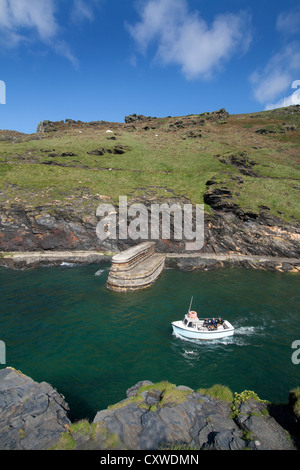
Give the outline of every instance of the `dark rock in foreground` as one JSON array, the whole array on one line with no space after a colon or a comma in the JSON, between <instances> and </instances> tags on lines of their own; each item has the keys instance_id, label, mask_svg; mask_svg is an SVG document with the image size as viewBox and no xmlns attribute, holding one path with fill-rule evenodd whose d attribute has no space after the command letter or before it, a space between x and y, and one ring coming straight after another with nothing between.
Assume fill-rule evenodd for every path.
<instances>
[{"instance_id":1,"label":"dark rock in foreground","mask_svg":"<svg viewBox=\"0 0 300 470\"><path fill-rule=\"evenodd\" d=\"M17 370L8 367L8 368L0 370L0 450L43 450L48 448L55 444L62 434L71 423L67 416L68 406L65 401L63 396L53 389L47 382L37 383Z\"/></svg>"},{"instance_id":2,"label":"dark rock in foreground","mask_svg":"<svg viewBox=\"0 0 300 470\"><path fill-rule=\"evenodd\" d=\"M127 391L127 399L106 410L98 412L92 425L105 430L106 438L113 435L116 449L151 450L175 447L212 450L241 450L245 449L262 450L292 450L297 448L287 427L294 433L297 428L296 419L292 412L286 408L284 412L284 427L272 416L269 404L258 399L253 399L250 392L247 398L237 403L234 413L231 402L212 397L207 394L201 393L184 386L176 386L166 382L156 384L147 381L139 383Z\"/></svg>"},{"instance_id":3,"label":"dark rock in foreground","mask_svg":"<svg viewBox=\"0 0 300 470\"><path fill-rule=\"evenodd\" d=\"M84 420L71 424L67 415L68 407L61 395L48 384L44 382L39 384L12 368L0 369L0 449L20 449L44 450L48 449L101 450L153 450L173 448L181 449L232 450L296 450L299 446L299 421L293 410L292 399L288 405L272 405L259 399L254 392L246 391L233 397L230 391L223 387L229 397L224 395L222 399L210 396L209 391L200 390L196 391L184 386L175 386L166 381L155 384L149 381L142 381L127 390L127 398L107 409L98 412L92 423Z\"/></svg>"}]
</instances>

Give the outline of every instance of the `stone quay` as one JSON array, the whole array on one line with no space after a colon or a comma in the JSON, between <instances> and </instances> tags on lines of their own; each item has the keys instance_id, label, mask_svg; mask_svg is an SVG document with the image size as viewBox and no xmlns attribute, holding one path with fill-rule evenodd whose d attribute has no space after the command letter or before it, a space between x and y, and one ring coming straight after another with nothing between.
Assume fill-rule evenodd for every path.
<instances>
[{"instance_id":1,"label":"stone quay","mask_svg":"<svg viewBox=\"0 0 300 470\"><path fill-rule=\"evenodd\" d=\"M145 242L112 256L112 263L106 284L109 289L120 292L125 292L143 289L151 286L156 280L162 272L165 266L165 254L155 252L155 242Z\"/></svg>"}]
</instances>

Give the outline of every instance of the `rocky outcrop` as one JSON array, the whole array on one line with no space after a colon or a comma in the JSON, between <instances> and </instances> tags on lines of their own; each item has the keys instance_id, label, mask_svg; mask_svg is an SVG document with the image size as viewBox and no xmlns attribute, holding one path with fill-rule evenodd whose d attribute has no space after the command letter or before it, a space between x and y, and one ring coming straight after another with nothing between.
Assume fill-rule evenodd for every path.
<instances>
[{"instance_id":1,"label":"rocky outcrop","mask_svg":"<svg viewBox=\"0 0 300 470\"><path fill-rule=\"evenodd\" d=\"M84 122L80 120L66 119L65 120L55 121L45 120L38 123L37 129L37 133L40 134L49 133L71 129L97 128L101 128L104 126L113 126L117 123L111 123L102 120L98 121ZM229 117L229 113L223 108L216 111L210 112L206 112L196 115L204 121L220 122L225 121ZM151 116L147 116L134 113L135 114L128 115L124 117L125 124L144 124L145 122L149 122L157 120L159 121L159 118Z\"/></svg>"},{"instance_id":2,"label":"rocky outcrop","mask_svg":"<svg viewBox=\"0 0 300 470\"><path fill-rule=\"evenodd\" d=\"M246 391L241 394L236 394L231 398L222 399L211 396L209 391L201 390L195 391L185 386L176 386L166 382L154 384L148 380L137 384L127 391L127 398L109 409L98 412L94 419L93 424L106 431L107 435L114 435L116 448L144 450L175 447L214 450L240 450L244 449L259 450L292 450L297 448L297 436L299 436L299 424L290 406L275 406L259 399L255 393Z\"/></svg>"},{"instance_id":3,"label":"rocky outcrop","mask_svg":"<svg viewBox=\"0 0 300 470\"><path fill-rule=\"evenodd\" d=\"M95 209L91 210L87 214L83 214L71 207L67 208L59 208L54 206L30 208L25 208L22 204L8 207L3 206L0 211L0 252L33 252L108 251L115 252L122 251L145 240L108 240L100 241L96 233L96 228L99 221L95 214ZM242 211L235 203L227 189L221 190L218 186L210 185L209 202L216 212L205 215L205 229L204 246L199 253L216 255L231 254L300 259L300 228L299 223L286 223L269 214L268 208L262 207L258 214L250 211ZM185 240L179 241L174 240L174 228L171 217L171 240L156 239L156 251L163 253L186 253Z\"/></svg>"},{"instance_id":4,"label":"rocky outcrop","mask_svg":"<svg viewBox=\"0 0 300 470\"><path fill-rule=\"evenodd\" d=\"M119 155L123 154L128 150L130 150L130 148L126 146L120 145L116 145L113 149L109 148L98 148L94 150L87 152L87 154L94 155L102 156L106 154L112 154Z\"/></svg>"},{"instance_id":5,"label":"rocky outcrop","mask_svg":"<svg viewBox=\"0 0 300 470\"><path fill-rule=\"evenodd\" d=\"M27 208L20 204L16 204L9 207L2 206L0 212L0 251L74 250L113 249L117 248L124 249L142 240L136 240L112 241L108 238L103 244L99 240L96 233L96 228L98 221L94 209L85 214L70 207L58 207L54 205L34 208ZM269 214L268 209L262 206L260 213L254 213L250 211L242 211L233 201L229 190L217 187L215 191L211 189L206 199L216 212L212 214L205 214L205 243L202 252L220 253L236 251L245 254L259 254L269 256L299 257L300 251L300 228L299 223L289 224ZM185 241L179 242L174 241L174 229L171 218L171 240L159 240L158 251L185 251Z\"/></svg>"},{"instance_id":6,"label":"rocky outcrop","mask_svg":"<svg viewBox=\"0 0 300 470\"><path fill-rule=\"evenodd\" d=\"M229 116L229 114L224 107L218 110L211 112L205 112L198 115L200 118L204 118L209 121L217 122L219 121L223 121L225 122Z\"/></svg>"},{"instance_id":7,"label":"rocky outcrop","mask_svg":"<svg viewBox=\"0 0 300 470\"><path fill-rule=\"evenodd\" d=\"M148 121L156 118L152 117L147 117L143 115L138 115L134 113L134 114L126 116L125 115L125 119L124 119L126 124L140 122Z\"/></svg>"},{"instance_id":8,"label":"rocky outcrop","mask_svg":"<svg viewBox=\"0 0 300 470\"><path fill-rule=\"evenodd\" d=\"M68 119L57 121L44 120L38 123L37 130L38 134L50 133L59 131L63 131L70 128L74 129L93 128L101 128L110 124L106 121L97 121L85 122L78 120Z\"/></svg>"},{"instance_id":9,"label":"rocky outcrop","mask_svg":"<svg viewBox=\"0 0 300 470\"><path fill-rule=\"evenodd\" d=\"M300 273L300 258L290 258L268 257L256 255L228 254L199 254L197 253L193 254L189 253L185 254L181 253L169 253L166 257L165 266L171 268L178 269L182 271L206 271L221 268L230 268L234 267L239 268L246 268L282 272L291 272Z\"/></svg>"},{"instance_id":10,"label":"rocky outcrop","mask_svg":"<svg viewBox=\"0 0 300 470\"><path fill-rule=\"evenodd\" d=\"M175 448L180 449L232 450L299 450L300 425L299 419L293 410L293 399L287 405L276 405L260 400L254 392L247 391L234 395L225 387L218 386L208 390L200 389L196 391L184 386L177 386L164 381L154 384L150 381L142 381L127 390L125 399L107 409L97 412L92 423L85 420L71 423L67 415L68 407L63 397L47 383L38 383L11 368L0 370L0 449L23 449L44 450L48 449L75 450L154 450Z\"/></svg>"},{"instance_id":11,"label":"rocky outcrop","mask_svg":"<svg viewBox=\"0 0 300 470\"><path fill-rule=\"evenodd\" d=\"M215 158L218 158L221 163L231 165L237 168L240 172L242 174L253 177L261 177L258 173L253 170L253 167L259 164L248 157L246 152L241 152L238 154L231 154L222 156L220 155L215 155ZM243 184L243 180L241 178L233 177L237 182L239 184ZM210 180L210 184L214 184L214 182Z\"/></svg>"},{"instance_id":12,"label":"rocky outcrop","mask_svg":"<svg viewBox=\"0 0 300 470\"><path fill-rule=\"evenodd\" d=\"M298 104L294 104L296 105L291 105L287 107L273 109L271 112L275 114L280 114L285 113L283 114L290 115L295 114L300 112L300 105Z\"/></svg>"},{"instance_id":13,"label":"rocky outcrop","mask_svg":"<svg viewBox=\"0 0 300 470\"><path fill-rule=\"evenodd\" d=\"M71 423L68 417L69 408L65 401L64 397L54 389L46 382L38 383L13 368L8 368L0 370L0 450L42 450L47 449L53 446Z\"/></svg>"},{"instance_id":14,"label":"rocky outcrop","mask_svg":"<svg viewBox=\"0 0 300 470\"><path fill-rule=\"evenodd\" d=\"M54 250L58 251L73 250L96 250L101 248L96 232L97 219L94 215L85 217L81 214L76 213L72 208L57 208L54 206L33 208L28 209L21 205L17 205L7 208L1 208L0 213L0 251L33 251Z\"/></svg>"}]
</instances>

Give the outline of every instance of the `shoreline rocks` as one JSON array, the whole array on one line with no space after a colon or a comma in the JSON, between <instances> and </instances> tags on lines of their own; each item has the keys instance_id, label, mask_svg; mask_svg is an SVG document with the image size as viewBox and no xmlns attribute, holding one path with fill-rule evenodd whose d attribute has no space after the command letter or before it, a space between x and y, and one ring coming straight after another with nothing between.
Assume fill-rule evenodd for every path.
<instances>
[{"instance_id":1,"label":"shoreline rocks","mask_svg":"<svg viewBox=\"0 0 300 470\"><path fill-rule=\"evenodd\" d=\"M296 273L300 272L300 258L291 258L271 257L255 255L244 255L236 253L225 253L221 254L201 253L195 252L193 253L165 253L160 255L164 257L161 261L159 275L162 271L163 267L185 271L204 271L225 268L242 268L257 269L281 272L291 272ZM58 266L64 263L76 265L83 265L105 263L111 263L112 258L116 253L112 252L77 251L57 252L13 252L12 253L0 252L0 266L15 269L32 269L44 266Z\"/></svg>"},{"instance_id":2,"label":"shoreline rocks","mask_svg":"<svg viewBox=\"0 0 300 470\"><path fill-rule=\"evenodd\" d=\"M236 450L299 450L300 425L298 416L293 412L292 399L285 405L275 405L259 399L254 392L246 391L231 397L218 398L212 395L209 390L193 390L185 386L176 386L166 381L154 384L150 381L142 381L127 390L125 399L107 409L97 412L92 423L86 420L71 423L68 417L69 408L62 395L45 382L39 384L12 368L0 369L0 450L12 449L43 450L51 449L64 450L149 450L172 449L175 445L177 449Z\"/></svg>"},{"instance_id":3,"label":"shoreline rocks","mask_svg":"<svg viewBox=\"0 0 300 470\"><path fill-rule=\"evenodd\" d=\"M266 256L252 255L245 255L234 253L225 253L222 255L200 254L196 253L192 254L177 254L169 253L166 258L166 267L177 269L184 271L203 271L225 268L246 268L282 272L289 272L300 273L300 259L296 258L264 257Z\"/></svg>"},{"instance_id":4,"label":"shoreline rocks","mask_svg":"<svg viewBox=\"0 0 300 470\"><path fill-rule=\"evenodd\" d=\"M204 214L204 244L199 252L186 252L186 239L179 241L175 239L174 217L170 217L170 239L155 239L155 251L165 256L167 266L184 270L206 270L229 266L282 271L299 272L300 250L300 227L298 222L287 223L270 214L267 207L261 206L259 214L244 212L235 204L230 192L221 188L212 180L207 183L210 202L215 208L222 207L220 211L215 210L210 214ZM100 240L97 236L96 228L99 221L92 202L84 215L79 206L58 208L53 206L46 206L27 208L20 204L8 207L0 206L0 265L19 268L34 267L42 265L54 265L64 262L79 263L110 262L113 255L133 247L143 242L152 242L149 232L149 239ZM151 213L149 203L144 201L149 213L148 227L151 227ZM176 199L176 203L181 204L187 202Z\"/></svg>"},{"instance_id":5,"label":"shoreline rocks","mask_svg":"<svg viewBox=\"0 0 300 470\"><path fill-rule=\"evenodd\" d=\"M64 397L60 394L46 382L38 383L13 368L8 367L0 371L0 450L43 450L49 448L55 444L71 423L68 417L69 408Z\"/></svg>"},{"instance_id":6,"label":"shoreline rocks","mask_svg":"<svg viewBox=\"0 0 300 470\"><path fill-rule=\"evenodd\" d=\"M74 252L71 251L67 252L26 252L4 253L0 254L0 265L14 269L28 269L37 268L43 266L56 266L65 263L74 264L74 265L106 263L110 261L112 253L82 251Z\"/></svg>"},{"instance_id":7,"label":"shoreline rocks","mask_svg":"<svg viewBox=\"0 0 300 470\"><path fill-rule=\"evenodd\" d=\"M19 205L8 208L0 207L0 252L76 252L80 251L99 252L115 252L122 251L144 241L151 241L150 234L148 240L110 240L100 241L97 236L96 229L98 222L95 212L91 209L89 213L84 215L78 210L63 208L44 207L27 209ZM204 232L204 245L200 252L201 255L211 254L218 255L229 253L236 253L241 255L289 258L300 258L300 228L299 223L289 224L271 216L266 209L262 208L260 214L244 213L237 209L235 213L229 211L205 215ZM174 222L171 217L170 240L156 239L156 251L163 253L186 253L185 244L186 240L178 241L174 239ZM221 195L214 193L218 204L225 204ZM234 204L227 195L227 206Z\"/></svg>"}]
</instances>

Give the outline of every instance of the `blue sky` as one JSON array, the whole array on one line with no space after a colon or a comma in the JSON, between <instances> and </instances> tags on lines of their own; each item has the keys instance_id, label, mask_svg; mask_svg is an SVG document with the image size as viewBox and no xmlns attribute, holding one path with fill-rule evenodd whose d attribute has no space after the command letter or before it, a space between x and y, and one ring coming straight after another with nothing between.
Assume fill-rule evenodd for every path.
<instances>
[{"instance_id":1,"label":"blue sky","mask_svg":"<svg viewBox=\"0 0 300 470\"><path fill-rule=\"evenodd\" d=\"M298 1L244 0L126 0L0 0L0 120L0 129L11 129L29 133L35 132L38 122L45 119L60 120L68 118L85 121L100 120L123 122L125 115L134 113L160 117L172 115L177 116L215 110L224 107L231 113L248 113L300 102L299 95L295 95L300 77L300 9ZM5 82L5 103L3 98Z\"/></svg>"}]
</instances>

